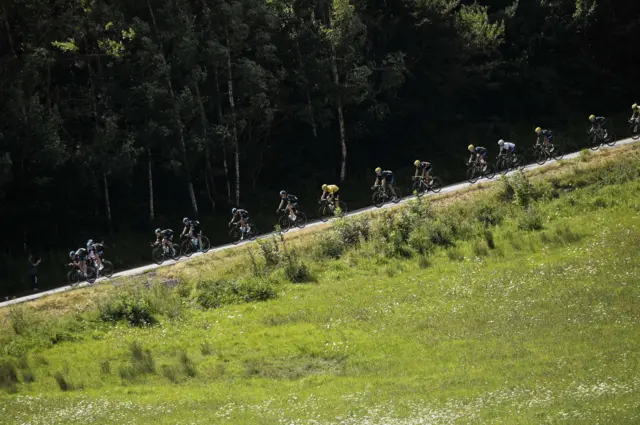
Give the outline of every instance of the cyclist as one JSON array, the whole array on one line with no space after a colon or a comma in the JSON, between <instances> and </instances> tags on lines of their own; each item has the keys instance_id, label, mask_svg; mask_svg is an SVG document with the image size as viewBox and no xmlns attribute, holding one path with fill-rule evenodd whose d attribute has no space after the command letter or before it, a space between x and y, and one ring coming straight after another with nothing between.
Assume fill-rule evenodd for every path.
<instances>
[{"instance_id":1,"label":"cyclist","mask_svg":"<svg viewBox=\"0 0 640 425\"><path fill-rule=\"evenodd\" d=\"M516 145L514 143L506 142L502 139L501 138L498 142L499 148L500 146L499 156L503 154L503 150L505 154L505 155L513 157L515 153L516 149Z\"/></svg>"},{"instance_id":2,"label":"cyclist","mask_svg":"<svg viewBox=\"0 0 640 425\"><path fill-rule=\"evenodd\" d=\"M180 236L181 238L189 233L189 238L196 238L198 241L198 246L200 251L203 251L202 240L201 236L202 234L199 221L195 220L191 220L187 217L184 217L183 220L184 227L183 231Z\"/></svg>"},{"instance_id":3,"label":"cyclist","mask_svg":"<svg viewBox=\"0 0 640 425\"><path fill-rule=\"evenodd\" d=\"M250 226L248 224L249 218L249 214L245 209L232 208L232 219L229 223L229 226L236 222L240 222L241 230L242 234L241 239L243 239L246 232L250 230Z\"/></svg>"},{"instance_id":4,"label":"cyclist","mask_svg":"<svg viewBox=\"0 0 640 425\"><path fill-rule=\"evenodd\" d=\"M101 258L98 249L96 249L98 244L94 244L94 242L91 238L87 242L86 247L89 257L90 258L95 262L98 267L99 272L100 271L104 268L102 264Z\"/></svg>"},{"instance_id":5,"label":"cyclist","mask_svg":"<svg viewBox=\"0 0 640 425\"><path fill-rule=\"evenodd\" d=\"M540 127L535 128L536 138L536 146L539 146L539 142L542 137L544 146L549 152L553 152L554 148L552 144L553 138L553 133L549 130L543 129Z\"/></svg>"},{"instance_id":6,"label":"cyclist","mask_svg":"<svg viewBox=\"0 0 640 425\"><path fill-rule=\"evenodd\" d=\"M386 190L388 188L394 198L397 198L393 185L395 181L393 172L388 170L383 170L379 167L375 168L376 178L374 186L382 185L383 190Z\"/></svg>"},{"instance_id":7,"label":"cyclist","mask_svg":"<svg viewBox=\"0 0 640 425\"><path fill-rule=\"evenodd\" d=\"M426 180L427 186L430 186L431 182L430 175L430 171L431 173L433 167L431 162L425 161L416 160L414 163L416 170L414 177L418 177L421 173L422 178Z\"/></svg>"},{"instance_id":8,"label":"cyclist","mask_svg":"<svg viewBox=\"0 0 640 425\"><path fill-rule=\"evenodd\" d=\"M87 265L88 253L86 248L80 248L76 251L71 251L69 254L73 264L75 266L86 276L87 272Z\"/></svg>"},{"instance_id":9,"label":"cyclist","mask_svg":"<svg viewBox=\"0 0 640 425\"><path fill-rule=\"evenodd\" d=\"M289 217L294 223L297 217L295 213L298 208L298 199L295 195L287 193L285 190L281 190L280 193L281 201L276 211L276 213L280 211L284 206L286 201L286 206L289 211Z\"/></svg>"},{"instance_id":10,"label":"cyclist","mask_svg":"<svg viewBox=\"0 0 640 425\"><path fill-rule=\"evenodd\" d=\"M593 114L589 116L589 122L590 120L592 127L591 125L590 133L594 132L602 132L603 138L604 139L608 138L608 133L605 127L604 126L606 123L606 119L607 118L599 116L597 117Z\"/></svg>"},{"instance_id":11,"label":"cyclist","mask_svg":"<svg viewBox=\"0 0 640 425\"><path fill-rule=\"evenodd\" d=\"M172 240L174 232L170 229L161 230L159 227L155 231L156 238L156 243L161 245L166 246L175 254L175 249L174 251Z\"/></svg>"},{"instance_id":12,"label":"cyclist","mask_svg":"<svg viewBox=\"0 0 640 425\"><path fill-rule=\"evenodd\" d=\"M634 120L636 120L640 119L640 106L636 103L635 102L632 106L632 117L630 118L630 122Z\"/></svg>"},{"instance_id":13,"label":"cyclist","mask_svg":"<svg viewBox=\"0 0 640 425\"><path fill-rule=\"evenodd\" d=\"M331 185L323 184L321 188L323 192L320 199L321 201L326 200L328 201L328 205L332 210L334 207L334 199L337 199L339 195L338 196L339 187L336 185Z\"/></svg>"},{"instance_id":14,"label":"cyclist","mask_svg":"<svg viewBox=\"0 0 640 425\"><path fill-rule=\"evenodd\" d=\"M471 155L467 163L469 166L473 162L479 163L483 166L483 170L486 169L486 161L485 159L487 155L487 150L483 147L471 145L468 145L468 150Z\"/></svg>"}]
</instances>

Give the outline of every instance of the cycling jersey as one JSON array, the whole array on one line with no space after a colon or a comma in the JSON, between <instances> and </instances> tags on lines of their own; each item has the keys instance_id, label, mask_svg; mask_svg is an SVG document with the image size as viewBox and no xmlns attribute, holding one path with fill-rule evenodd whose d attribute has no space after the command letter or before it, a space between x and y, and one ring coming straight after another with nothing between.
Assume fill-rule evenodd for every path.
<instances>
[{"instance_id":1,"label":"cycling jersey","mask_svg":"<svg viewBox=\"0 0 640 425\"><path fill-rule=\"evenodd\" d=\"M83 248L81 248L77 250L74 255L74 259L81 260L86 260L88 257L88 253L87 249Z\"/></svg>"},{"instance_id":2,"label":"cycling jersey","mask_svg":"<svg viewBox=\"0 0 640 425\"><path fill-rule=\"evenodd\" d=\"M170 229L166 229L161 231L158 237L158 240L162 239L163 240L172 240L173 236L173 231Z\"/></svg>"},{"instance_id":3,"label":"cycling jersey","mask_svg":"<svg viewBox=\"0 0 640 425\"><path fill-rule=\"evenodd\" d=\"M600 124L601 125L605 123L606 122L606 118L604 117L596 117L594 121L594 123Z\"/></svg>"},{"instance_id":4,"label":"cycling jersey","mask_svg":"<svg viewBox=\"0 0 640 425\"><path fill-rule=\"evenodd\" d=\"M335 185L327 185L326 192L330 193L328 194L333 194L339 191L339 187Z\"/></svg>"},{"instance_id":5,"label":"cycling jersey","mask_svg":"<svg viewBox=\"0 0 640 425\"><path fill-rule=\"evenodd\" d=\"M285 200L289 203L293 204L297 204L298 200L298 198L294 195L291 194L287 194L285 198Z\"/></svg>"},{"instance_id":6,"label":"cycling jersey","mask_svg":"<svg viewBox=\"0 0 640 425\"><path fill-rule=\"evenodd\" d=\"M474 153L479 156L483 156L483 157L487 155L487 150L483 147L479 147L479 146L474 148L473 153Z\"/></svg>"},{"instance_id":7,"label":"cycling jersey","mask_svg":"<svg viewBox=\"0 0 640 425\"><path fill-rule=\"evenodd\" d=\"M249 212L243 209L237 209L235 214L233 216L231 223L236 222L234 221L239 220L241 219L245 221L247 221L249 218Z\"/></svg>"},{"instance_id":8,"label":"cycling jersey","mask_svg":"<svg viewBox=\"0 0 640 425\"><path fill-rule=\"evenodd\" d=\"M392 171L386 170L385 170L381 172L381 174L377 177L382 180L383 179L389 183L393 183L394 179L394 175Z\"/></svg>"},{"instance_id":9,"label":"cycling jersey","mask_svg":"<svg viewBox=\"0 0 640 425\"><path fill-rule=\"evenodd\" d=\"M506 142L505 142L501 148L500 151L504 150L512 153L515 152L516 146L514 143Z\"/></svg>"},{"instance_id":10,"label":"cycling jersey","mask_svg":"<svg viewBox=\"0 0 640 425\"><path fill-rule=\"evenodd\" d=\"M540 136L543 136L541 137L546 138L551 142L553 138L553 133L549 130L543 129L542 131L541 129Z\"/></svg>"},{"instance_id":11,"label":"cycling jersey","mask_svg":"<svg viewBox=\"0 0 640 425\"><path fill-rule=\"evenodd\" d=\"M431 163L427 161L424 161L420 163L420 170L424 172L425 171L429 171L432 169L432 165Z\"/></svg>"},{"instance_id":12,"label":"cycling jersey","mask_svg":"<svg viewBox=\"0 0 640 425\"><path fill-rule=\"evenodd\" d=\"M195 220L190 220L192 221L188 221L186 225L188 226L190 231L195 234L198 234L200 231L200 225L199 221Z\"/></svg>"}]
</instances>

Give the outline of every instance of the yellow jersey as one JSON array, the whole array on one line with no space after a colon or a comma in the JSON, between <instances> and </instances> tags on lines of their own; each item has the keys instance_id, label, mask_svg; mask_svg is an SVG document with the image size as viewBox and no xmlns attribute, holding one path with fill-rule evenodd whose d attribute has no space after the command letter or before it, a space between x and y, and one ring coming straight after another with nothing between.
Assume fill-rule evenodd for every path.
<instances>
[{"instance_id":1,"label":"yellow jersey","mask_svg":"<svg viewBox=\"0 0 640 425\"><path fill-rule=\"evenodd\" d=\"M326 191L331 194L332 194L336 193L339 189L338 186L334 185L328 185Z\"/></svg>"}]
</instances>

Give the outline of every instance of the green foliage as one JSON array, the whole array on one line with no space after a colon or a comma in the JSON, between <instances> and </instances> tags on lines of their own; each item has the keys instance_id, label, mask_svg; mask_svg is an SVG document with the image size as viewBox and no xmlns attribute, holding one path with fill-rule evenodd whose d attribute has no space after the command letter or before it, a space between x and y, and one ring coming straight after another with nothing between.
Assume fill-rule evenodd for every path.
<instances>
[{"instance_id":1,"label":"green foliage","mask_svg":"<svg viewBox=\"0 0 640 425\"><path fill-rule=\"evenodd\" d=\"M100 319L106 322L117 323L115 322L124 321L133 326L144 326L151 325L157 322L154 309L148 298L142 294L140 290L128 291L130 290L123 290L108 298L99 304L100 315Z\"/></svg>"},{"instance_id":2,"label":"green foliage","mask_svg":"<svg viewBox=\"0 0 640 425\"><path fill-rule=\"evenodd\" d=\"M4 359L0 359L0 388L13 392L17 391L16 385L18 382L18 372L13 362Z\"/></svg>"},{"instance_id":3,"label":"green foliage","mask_svg":"<svg viewBox=\"0 0 640 425\"><path fill-rule=\"evenodd\" d=\"M277 239L275 235L273 236L262 240L258 240L258 244L266 267L271 268L277 266L281 260L281 256L279 244Z\"/></svg>"},{"instance_id":4,"label":"green foliage","mask_svg":"<svg viewBox=\"0 0 640 425\"><path fill-rule=\"evenodd\" d=\"M518 220L518 228L522 230L529 231L536 231L540 230L544 228L543 219L541 215L537 209L533 206L529 206L519 215Z\"/></svg>"},{"instance_id":5,"label":"green foliage","mask_svg":"<svg viewBox=\"0 0 640 425\"><path fill-rule=\"evenodd\" d=\"M196 301L201 307L206 309L217 308L227 304L231 304L260 301L265 301L276 297L277 295L274 284L268 279L251 277L232 281L228 280L214 280L204 279L198 282L196 289Z\"/></svg>"}]
</instances>

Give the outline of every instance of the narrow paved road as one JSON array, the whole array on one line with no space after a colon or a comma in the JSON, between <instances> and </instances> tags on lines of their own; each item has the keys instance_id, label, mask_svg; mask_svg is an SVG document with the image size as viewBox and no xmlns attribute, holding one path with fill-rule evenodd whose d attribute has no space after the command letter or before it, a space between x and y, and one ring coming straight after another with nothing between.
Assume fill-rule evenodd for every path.
<instances>
[{"instance_id":1,"label":"narrow paved road","mask_svg":"<svg viewBox=\"0 0 640 425\"><path fill-rule=\"evenodd\" d=\"M178 263L187 262L202 255L209 255L209 253L218 252L249 243L252 241L247 241L237 245L229 244L216 247L211 249L206 253L195 253L190 258L183 257L176 261L170 260L163 263L162 265L152 264L115 273L111 279L115 279L120 277L135 276L151 270L172 265ZM87 286L91 286L84 281L76 287L66 286L13 299L0 303L0 308L33 300L53 294ZM443 187L441 193L455 192L472 185L467 182L462 182ZM621 146L634 143L639 141L629 138L618 141L613 147L604 146L600 149L614 149ZM377 209L375 206L371 206L352 211L348 215L353 216ZM324 223L318 220L308 223L305 229L324 224ZM526 167L526 171L534 170L543 166L536 164L531 164ZM575 158L579 155L579 151L574 153L565 155L563 159L570 159ZM401 199L400 203L404 203L413 198L412 196ZM380 209L393 207L396 204L386 204ZM271 233L259 236L262 238L269 236ZM551 160L544 165L555 162L555 160ZM295 232L301 229L293 229L289 232ZM432 192L425 196L433 196ZM480 180L484 183L488 180ZM98 282L105 280L101 278ZM496 181L495 177L492 181Z\"/></svg>"}]
</instances>

